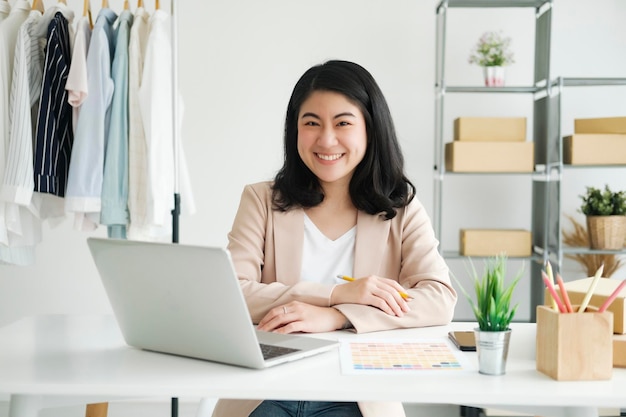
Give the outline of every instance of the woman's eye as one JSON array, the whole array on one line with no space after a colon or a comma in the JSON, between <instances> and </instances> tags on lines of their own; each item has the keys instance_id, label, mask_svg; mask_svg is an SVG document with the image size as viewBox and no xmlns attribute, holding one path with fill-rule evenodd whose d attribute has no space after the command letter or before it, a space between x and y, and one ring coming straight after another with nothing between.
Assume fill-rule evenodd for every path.
<instances>
[{"instance_id":1,"label":"woman's eye","mask_svg":"<svg viewBox=\"0 0 626 417\"><path fill-rule=\"evenodd\" d=\"M318 124L317 122L313 121L305 121L304 124L306 126L317 126Z\"/></svg>"},{"instance_id":2,"label":"woman's eye","mask_svg":"<svg viewBox=\"0 0 626 417\"><path fill-rule=\"evenodd\" d=\"M338 126L349 126L350 124L350 123L346 121L342 121L338 123Z\"/></svg>"}]
</instances>

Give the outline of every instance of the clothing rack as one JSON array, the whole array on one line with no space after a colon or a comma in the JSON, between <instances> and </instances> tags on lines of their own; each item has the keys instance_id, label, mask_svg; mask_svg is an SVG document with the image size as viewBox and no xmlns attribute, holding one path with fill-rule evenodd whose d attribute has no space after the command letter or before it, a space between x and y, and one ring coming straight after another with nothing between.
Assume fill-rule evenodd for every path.
<instances>
[{"instance_id":1,"label":"clothing rack","mask_svg":"<svg viewBox=\"0 0 626 417\"><path fill-rule=\"evenodd\" d=\"M174 159L174 208L172 211L172 243L178 243L179 241L180 196L179 191L179 163L180 143L179 132L177 125L179 119L178 98L178 26L177 21L178 17L177 0L170 0L171 26L172 65L172 96L173 116L172 130L174 147L173 151Z\"/></svg>"},{"instance_id":2,"label":"clothing rack","mask_svg":"<svg viewBox=\"0 0 626 417\"><path fill-rule=\"evenodd\" d=\"M180 145L179 130L177 127L179 118L178 99L178 28L177 20L178 18L178 1L174 0L170 0L172 63L172 106L173 110L172 115L173 120L172 125L172 130L174 147L173 151L174 159L174 208L172 211L172 243L179 243L180 196L179 191L179 159ZM171 417L178 417L178 397L171 397Z\"/></svg>"}]
</instances>

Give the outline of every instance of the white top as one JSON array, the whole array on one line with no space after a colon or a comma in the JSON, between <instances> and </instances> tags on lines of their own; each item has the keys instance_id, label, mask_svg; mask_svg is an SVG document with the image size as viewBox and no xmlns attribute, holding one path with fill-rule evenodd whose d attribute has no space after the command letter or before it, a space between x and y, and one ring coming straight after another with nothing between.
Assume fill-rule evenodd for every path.
<instances>
[{"instance_id":1,"label":"white top","mask_svg":"<svg viewBox=\"0 0 626 417\"><path fill-rule=\"evenodd\" d=\"M65 87L68 92L68 102L73 108L73 121L72 125L75 133L75 131L81 106L88 94L87 59L87 53L91 37L92 30L88 16L84 16L79 19L74 40L74 47L72 55L72 60Z\"/></svg>"},{"instance_id":2,"label":"white top","mask_svg":"<svg viewBox=\"0 0 626 417\"><path fill-rule=\"evenodd\" d=\"M175 164L174 151L175 145L172 133L174 104L172 97L172 64L170 22L170 16L161 9L154 11L149 21L150 29L147 40L141 80L137 96L145 136L146 152L146 166L147 172L144 176L146 192L145 217L142 225L141 219L133 218L138 198L129 196L131 222L128 237L135 240L171 241L172 225L171 211L174 207L175 182L178 178L182 214L193 214L195 210L195 203L192 193L189 175L181 142L176 143L179 147L178 164ZM177 94L178 119L176 124L177 136L180 137L182 117L184 108L181 96ZM136 169L132 166L129 170L129 182L136 185L132 176L136 174ZM129 137L129 161L135 158L130 142L136 138ZM131 50L129 44L129 59L132 59ZM131 42L134 34L131 27ZM129 124L134 125L135 121L131 119ZM131 63L128 69L134 71ZM128 190L132 193L132 184ZM138 23L134 22L133 27Z\"/></svg>"},{"instance_id":3,"label":"white top","mask_svg":"<svg viewBox=\"0 0 626 417\"><path fill-rule=\"evenodd\" d=\"M301 281L317 282L333 284L342 283L346 282L335 277L339 274L342 275L352 276L354 261L354 251L356 235L356 225L336 240L331 240L323 234L311 220L308 216L304 215L304 233L303 254L301 276Z\"/></svg>"}]
</instances>

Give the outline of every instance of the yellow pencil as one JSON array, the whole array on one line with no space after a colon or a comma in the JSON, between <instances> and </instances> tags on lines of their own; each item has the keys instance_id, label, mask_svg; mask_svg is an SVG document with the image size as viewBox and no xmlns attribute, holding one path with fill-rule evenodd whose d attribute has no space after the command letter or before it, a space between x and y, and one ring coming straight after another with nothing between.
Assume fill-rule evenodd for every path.
<instances>
[{"instance_id":1,"label":"yellow pencil","mask_svg":"<svg viewBox=\"0 0 626 417\"><path fill-rule=\"evenodd\" d=\"M355 278L349 276L341 275L337 275L337 277L346 281L355 281ZM399 291L400 296L401 295L403 299L407 300L407 301L412 299L412 298L408 293L401 291Z\"/></svg>"},{"instance_id":2,"label":"yellow pencil","mask_svg":"<svg viewBox=\"0 0 626 417\"><path fill-rule=\"evenodd\" d=\"M554 285L555 283L553 272L551 267L550 260L546 261L546 272L551 284ZM551 297L551 306L553 310L557 310L558 312L557 303L555 299Z\"/></svg>"},{"instance_id":3,"label":"yellow pencil","mask_svg":"<svg viewBox=\"0 0 626 417\"><path fill-rule=\"evenodd\" d=\"M596 272L591 282L590 286L581 303L579 308L578 313L584 313L589 303L594 292L598 282L602 275L604 267L604 264L601 264L600 268Z\"/></svg>"}]
</instances>

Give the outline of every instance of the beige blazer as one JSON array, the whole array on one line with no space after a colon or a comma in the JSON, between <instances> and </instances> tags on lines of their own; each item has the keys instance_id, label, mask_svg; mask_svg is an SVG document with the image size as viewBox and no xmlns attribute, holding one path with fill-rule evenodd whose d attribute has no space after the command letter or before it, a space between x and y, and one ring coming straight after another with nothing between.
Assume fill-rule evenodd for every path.
<instances>
[{"instance_id":1,"label":"beige blazer","mask_svg":"<svg viewBox=\"0 0 626 417\"><path fill-rule=\"evenodd\" d=\"M383 217L360 212L357 218L354 269L355 278L376 275L397 280L414 299L410 302L411 311L399 319L370 306L355 304L345 304L332 306L344 314L359 333L402 328L410 328L448 324L452 320L457 295L450 282L449 269L437 249L438 244L428 215L419 201L415 198L407 207L400 209L393 219L385 221ZM325 283L299 282L304 234L304 211L296 208L283 213L272 209L270 181L245 186L229 238L228 248L232 256L253 322L257 323L271 308L296 300L320 306L330 306L330 295L333 288ZM259 404L260 400L220 400L213 413L214 417L245 417ZM388 417L405 416L401 403L360 402L359 407L364 417L383 416Z\"/></svg>"}]
</instances>

